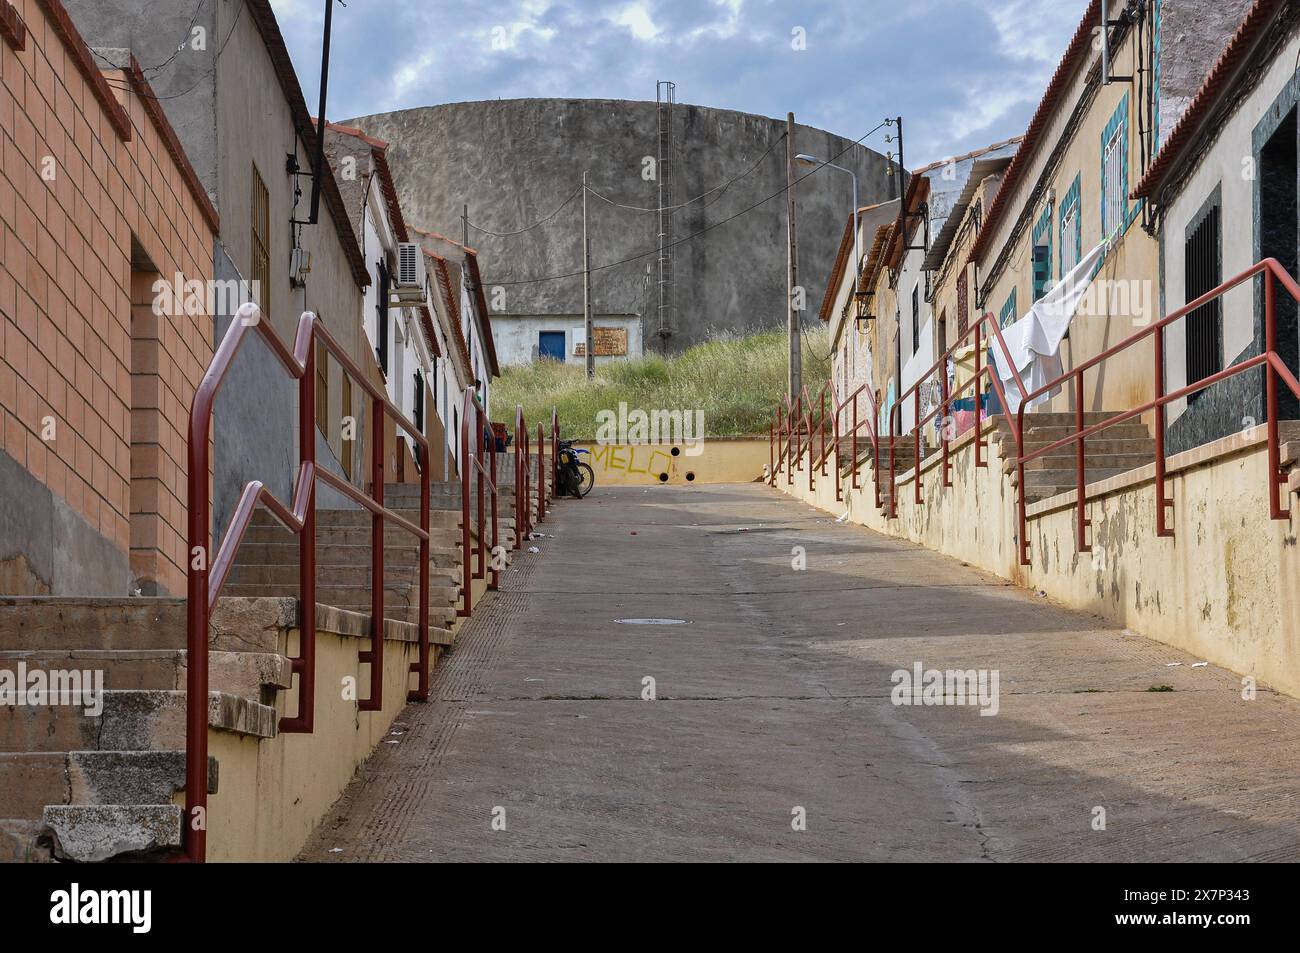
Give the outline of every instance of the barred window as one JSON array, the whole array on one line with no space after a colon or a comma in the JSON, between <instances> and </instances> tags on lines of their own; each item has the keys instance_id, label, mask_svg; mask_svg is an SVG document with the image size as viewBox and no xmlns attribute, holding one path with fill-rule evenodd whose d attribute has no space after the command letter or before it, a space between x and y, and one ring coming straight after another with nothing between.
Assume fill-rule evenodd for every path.
<instances>
[{"instance_id":1,"label":"barred window","mask_svg":"<svg viewBox=\"0 0 1300 953\"><path fill-rule=\"evenodd\" d=\"M255 164L252 168L251 201L251 252L250 275L254 299L265 316L269 317L271 306L270 244L269 223L269 196L267 188Z\"/></svg>"}]
</instances>

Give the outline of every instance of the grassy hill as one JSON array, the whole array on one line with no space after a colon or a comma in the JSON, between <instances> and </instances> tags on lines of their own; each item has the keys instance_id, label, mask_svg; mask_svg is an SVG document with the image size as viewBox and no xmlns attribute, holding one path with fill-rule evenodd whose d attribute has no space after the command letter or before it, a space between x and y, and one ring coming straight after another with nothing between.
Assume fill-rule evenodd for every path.
<instances>
[{"instance_id":1,"label":"grassy hill","mask_svg":"<svg viewBox=\"0 0 1300 953\"><path fill-rule=\"evenodd\" d=\"M582 366L546 360L504 369L502 378L495 382L492 398L493 417L513 427L515 405L520 403L531 426L549 421L552 407L558 408L564 438L591 439L595 437L598 410L616 410L621 400L631 409L703 411L706 436L734 436L766 434L777 401L785 391L787 372L787 341L785 331L772 331L745 337L723 335L671 357L652 356L597 365L594 381L587 382ZM805 332L802 358L804 381L822 383L830 373L827 336L821 327Z\"/></svg>"}]
</instances>

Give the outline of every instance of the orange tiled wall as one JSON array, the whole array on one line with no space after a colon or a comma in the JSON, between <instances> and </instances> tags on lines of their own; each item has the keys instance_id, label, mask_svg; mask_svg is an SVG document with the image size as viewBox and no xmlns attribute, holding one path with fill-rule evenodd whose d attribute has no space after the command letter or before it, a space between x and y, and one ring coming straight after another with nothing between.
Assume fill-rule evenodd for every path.
<instances>
[{"instance_id":1,"label":"orange tiled wall","mask_svg":"<svg viewBox=\"0 0 1300 953\"><path fill-rule=\"evenodd\" d=\"M0 42L0 328L0 447L129 557L136 583L147 592L183 593L185 557L185 456L188 406L211 355L212 317L153 315L151 275L133 274L133 243L163 277L208 280L212 270L212 231L159 130L122 72L103 74L131 124L126 142L55 27L59 5L41 0L14 0L28 31L24 51Z\"/></svg>"}]
</instances>

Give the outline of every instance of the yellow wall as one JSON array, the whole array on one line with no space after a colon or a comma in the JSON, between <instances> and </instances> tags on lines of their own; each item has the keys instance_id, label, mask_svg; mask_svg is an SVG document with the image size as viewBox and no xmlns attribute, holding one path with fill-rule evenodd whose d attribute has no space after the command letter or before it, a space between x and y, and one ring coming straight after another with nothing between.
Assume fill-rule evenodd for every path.
<instances>
[{"instance_id":1,"label":"yellow wall","mask_svg":"<svg viewBox=\"0 0 1300 953\"><path fill-rule=\"evenodd\" d=\"M283 734L267 741L216 730L209 731L209 751L219 762L219 792L209 798L208 858L212 861L282 862L294 859L319 821L342 793L360 763L386 738L394 718L405 708L410 664L418 659L417 644L387 638L384 655L385 671L383 709L377 712L359 712L355 702L342 699L344 677L356 678L362 696L368 696L369 666L358 663L358 651L369 646L369 638L318 631L316 638L316 678L315 731L311 734ZM294 714L297 693L281 691L276 705L279 715ZM298 630L282 631L282 652L297 645Z\"/></svg>"},{"instance_id":2,"label":"yellow wall","mask_svg":"<svg viewBox=\"0 0 1300 953\"><path fill-rule=\"evenodd\" d=\"M596 489L603 485L686 485L692 483L724 483L747 482L760 478L769 461L769 438L704 438L697 455L692 455L686 446L609 444L582 443L578 445L592 451L582 458L594 468Z\"/></svg>"},{"instance_id":3,"label":"yellow wall","mask_svg":"<svg viewBox=\"0 0 1300 953\"><path fill-rule=\"evenodd\" d=\"M1014 289L1017 300L1017 317L1027 312L1033 301L1032 232L1046 206L1051 203L1052 282L1061 280L1061 214L1068 194L1077 177L1080 184L1081 256L1103 240L1101 217L1102 140L1107 124L1128 95L1128 191L1135 187L1143 169L1140 103L1134 85L1122 81L1100 86L1076 129L1066 129L1072 108L1084 93L1089 65L1100 56L1094 49L1062 95L1044 137L1010 195L1004 198L1004 210L978 263L982 311L998 316ZM1158 242L1143 230L1140 205L1125 198L1134 218L1107 255L1096 282L1126 282L1123 290L1093 298L1094 307L1075 316L1061 353L1065 371L1132 335L1158 316ZM1085 410L1126 410L1154 397L1152 344L1145 342L1114 357L1085 375ZM1013 242L1013 227L1045 172L1048 159L1063 139L1068 142L1058 164L1045 178L1049 190L1037 198L1025 227ZM1136 31L1131 31L1114 53L1113 71L1133 76L1139 67ZM1074 407L1073 393L1063 392L1046 409L1066 411ZM994 276L994 267L1008 244L1011 251L1001 272Z\"/></svg>"}]
</instances>

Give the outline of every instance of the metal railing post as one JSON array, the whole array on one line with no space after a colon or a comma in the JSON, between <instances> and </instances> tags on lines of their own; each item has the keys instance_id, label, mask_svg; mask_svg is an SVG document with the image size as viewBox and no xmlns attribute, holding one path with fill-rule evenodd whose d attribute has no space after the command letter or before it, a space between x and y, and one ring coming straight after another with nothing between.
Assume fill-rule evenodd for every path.
<instances>
[{"instance_id":1,"label":"metal railing post","mask_svg":"<svg viewBox=\"0 0 1300 953\"><path fill-rule=\"evenodd\" d=\"M974 362L973 389L974 419L974 468L986 468L986 463L982 458L982 451L984 447L982 432L983 427L982 410L982 385L980 380L981 372L981 333L982 319L975 321L973 329L974 348L973 353Z\"/></svg>"},{"instance_id":2,"label":"metal railing post","mask_svg":"<svg viewBox=\"0 0 1300 953\"><path fill-rule=\"evenodd\" d=\"M919 385L913 392L914 404L914 426L913 430L914 452L914 503L919 504L923 503L921 484L921 439L922 441L920 391Z\"/></svg>"},{"instance_id":3,"label":"metal railing post","mask_svg":"<svg viewBox=\"0 0 1300 953\"><path fill-rule=\"evenodd\" d=\"M1157 402L1154 411L1155 446L1154 477L1156 504L1156 536L1161 537L1173 537L1173 530L1167 524L1167 510L1174 505L1172 498L1166 496L1166 474L1165 441L1166 413L1162 400L1165 392L1164 369L1164 328L1156 330L1154 337L1154 391Z\"/></svg>"},{"instance_id":4,"label":"metal railing post","mask_svg":"<svg viewBox=\"0 0 1300 953\"><path fill-rule=\"evenodd\" d=\"M1280 459L1279 415L1277 385L1277 376L1271 363L1266 363L1263 368L1265 379L1267 422L1269 489L1270 513L1272 520L1288 519L1290 510L1282 507L1279 496L1279 485L1285 485L1287 477L1281 468ZM1266 267L1264 271L1264 299L1265 345L1266 353L1273 355L1276 351L1276 289L1272 268Z\"/></svg>"},{"instance_id":5,"label":"metal railing post","mask_svg":"<svg viewBox=\"0 0 1300 953\"><path fill-rule=\"evenodd\" d=\"M458 617L470 617L472 613L473 554L471 547L470 521L471 491L470 475L472 463L467 421L469 402L466 396L461 424L460 442L461 446L460 462L461 498L461 544L463 604L457 611Z\"/></svg>"},{"instance_id":6,"label":"metal railing post","mask_svg":"<svg viewBox=\"0 0 1300 953\"><path fill-rule=\"evenodd\" d=\"M316 489L314 478L308 490L308 501L299 538L299 584L300 590L299 651L291 664L298 677L298 698L295 725L286 725L281 718L280 732L287 729L310 733L314 732L315 678L316 604ZM304 373L299 382L299 433L300 463L305 462L314 468L316 460L315 339L314 333L307 353Z\"/></svg>"},{"instance_id":7,"label":"metal railing post","mask_svg":"<svg viewBox=\"0 0 1300 953\"><path fill-rule=\"evenodd\" d=\"M1082 370L1075 375L1075 414L1078 439L1076 445L1077 489L1077 552L1091 552L1091 547L1087 540L1087 529L1091 524L1085 515L1086 497L1085 448L1084 425L1084 384Z\"/></svg>"},{"instance_id":8,"label":"metal railing post","mask_svg":"<svg viewBox=\"0 0 1300 953\"><path fill-rule=\"evenodd\" d=\"M852 400L852 410L853 426L851 442L852 464L851 484L853 489L860 489L859 478L859 465L858 438L859 423L858 416L858 394L855 390Z\"/></svg>"},{"instance_id":9,"label":"metal railing post","mask_svg":"<svg viewBox=\"0 0 1300 953\"><path fill-rule=\"evenodd\" d=\"M420 525L426 536L420 540L419 556L420 564L419 576L420 606L418 621L420 638L417 666L417 688L408 695L408 700L423 702L428 701L431 662L430 655L429 629L430 539L431 517L430 513L431 479L430 465L432 457L431 448L425 445L421 451Z\"/></svg>"},{"instance_id":10,"label":"metal railing post","mask_svg":"<svg viewBox=\"0 0 1300 953\"><path fill-rule=\"evenodd\" d=\"M371 607L371 640L369 649L359 652L359 660L370 665L370 686L368 698L357 700L360 711L376 711L382 708L384 614L384 517L379 513L373 513L372 518ZM372 459L371 463L372 499L382 507L383 501L385 441L384 435L385 421L384 404L372 400Z\"/></svg>"},{"instance_id":11,"label":"metal railing post","mask_svg":"<svg viewBox=\"0 0 1300 953\"><path fill-rule=\"evenodd\" d=\"M942 474L941 485L949 489L952 485L952 467L950 457L950 433L952 429L952 413L950 401L950 390L945 360L944 366L940 368L942 411L939 421L940 437L942 448Z\"/></svg>"}]
</instances>

